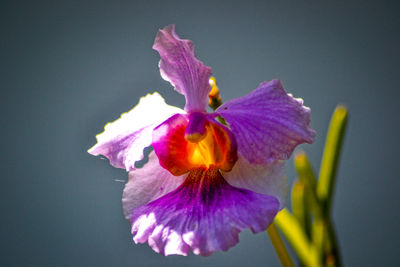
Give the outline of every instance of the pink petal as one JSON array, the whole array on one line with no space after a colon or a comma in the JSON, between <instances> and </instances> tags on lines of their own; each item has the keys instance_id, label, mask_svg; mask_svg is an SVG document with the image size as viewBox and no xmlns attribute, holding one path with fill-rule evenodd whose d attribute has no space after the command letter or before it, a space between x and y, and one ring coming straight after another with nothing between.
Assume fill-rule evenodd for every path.
<instances>
[{"instance_id":1,"label":"pink petal","mask_svg":"<svg viewBox=\"0 0 400 267\"><path fill-rule=\"evenodd\" d=\"M304 106L302 100L293 98L291 95L286 94L279 80L271 80L273 81L261 83L258 88L246 96L229 101L222 105L217 109L216 113L224 117L231 129L236 139L238 146L238 150L250 163L257 164L264 164L276 159L281 160L285 160L289 158L296 146L304 142L311 143L314 141L315 131L309 127L310 121L310 109Z\"/></svg>"},{"instance_id":2,"label":"pink petal","mask_svg":"<svg viewBox=\"0 0 400 267\"><path fill-rule=\"evenodd\" d=\"M211 75L211 68L205 65L195 57L194 47L192 42L189 40L181 40L175 31L175 25L169 25L159 31L155 39L153 48L159 52L161 59L159 64L161 76L172 84L178 92L184 95L186 99L185 111L189 112L194 111L205 111L208 101L208 93L210 92L211 88L209 84L209 79Z\"/></svg>"},{"instance_id":3,"label":"pink petal","mask_svg":"<svg viewBox=\"0 0 400 267\"><path fill-rule=\"evenodd\" d=\"M123 209L126 219L130 219L132 214L133 210L140 206L144 205L178 188L184 181L187 175L179 176L174 176L168 171L160 166L158 159L153 150L149 156L149 161L142 168L129 172L129 180L125 185L122 199Z\"/></svg>"},{"instance_id":4,"label":"pink petal","mask_svg":"<svg viewBox=\"0 0 400 267\"><path fill-rule=\"evenodd\" d=\"M215 251L225 251L239 242L239 233L245 229L249 228L255 233L264 231L273 220L279 208L279 203L275 197L260 194L247 190L233 187L226 182L217 169L197 169L191 171L184 183L174 191L148 204L134 210L131 220L133 239L136 243L148 243L155 251L164 255L177 254L188 255L190 247L196 255L209 256Z\"/></svg>"},{"instance_id":5,"label":"pink petal","mask_svg":"<svg viewBox=\"0 0 400 267\"><path fill-rule=\"evenodd\" d=\"M183 110L166 104L164 99L157 93L153 93L141 98L137 106L136 106L128 112L121 115L121 117L115 121L106 125L104 132L96 136L97 140L97 144L87 151L93 155L103 155L109 159L112 166L119 168L123 168L129 171L134 169L135 162L143 159L143 149L151 145L153 128L174 114L179 113L183 113Z\"/></svg>"},{"instance_id":6,"label":"pink petal","mask_svg":"<svg viewBox=\"0 0 400 267\"><path fill-rule=\"evenodd\" d=\"M267 164L259 165L250 164L240 153L238 156L238 160L230 172L223 172L223 176L229 184L235 187L247 189L257 193L273 196L277 198L280 204L280 209L284 209L288 193L288 183L285 174L285 161L276 160Z\"/></svg>"}]
</instances>

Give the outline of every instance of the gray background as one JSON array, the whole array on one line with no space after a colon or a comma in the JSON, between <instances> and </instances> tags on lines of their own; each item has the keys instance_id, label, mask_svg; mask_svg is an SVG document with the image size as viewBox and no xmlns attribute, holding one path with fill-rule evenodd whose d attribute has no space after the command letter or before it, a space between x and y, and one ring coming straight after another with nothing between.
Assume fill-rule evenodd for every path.
<instances>
[{"instance_id":1,"label":"gray background","mask_svg":"<svg viewBox=\"0 0 400 267\"><path fill-rule=\"evenodd\" d=\"M400 246L398 206L400 198L398 193L400 182L398 162L399 112L396 105L399 95L399 21L399 7L395 1L301 1L247 1L242 3L230 1L64 1L4 1L0 2L1 64L1 125L0 264L11 266L31 265L52 266L92 265L105 266L280 266L266 234L254 235L247 231L241 234L241 242L226 253L217 252L210 257L180 256L163 257L155 253L146 245L134 245L131 239L129 223L123 219L120 201L123 183L118 181L126 179L124 171L111 168L106 161L89 155L85 151L95 143L95 135L102 131L104 124L114 120L137 103L140 96L158 90L170 104L183 107L185 100L160 78L157 64L160 57L151 48L157 29L176 22L178 33L184 38L192 39L196 45L198 57L212 67L225 100L243 95L254 89L261 81L279 78L289 92L304 99L306 105L312 108L312 127L319 132L315 144L303 146L317 170L331 113L337 103L345 103L349 108L351 116L342 157L333 212L346 266L395 266ZM291 159L288 164L288 177L292 180L295 176Z\"/></svg>"}]
</instances>

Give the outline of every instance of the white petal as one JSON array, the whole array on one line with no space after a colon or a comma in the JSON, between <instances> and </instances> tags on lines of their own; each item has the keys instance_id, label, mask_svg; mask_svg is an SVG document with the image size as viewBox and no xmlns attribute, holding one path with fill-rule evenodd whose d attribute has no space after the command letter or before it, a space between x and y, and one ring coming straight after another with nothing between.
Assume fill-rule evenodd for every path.
<instances>
[{"instance_id":1,"label":"white petal","mask_svg":"<svg viewBox=\"0 0 400 267\"><path fill-rule=\"evenodd\" d=\"M187 175L179 176L173 176L170 172L159 165L159 161L154 151L149 154L149 162L142 168L129 172L129 180L126 184L123 193L122 201L123 205L123 210L126 218L129 219L134 209L138 207L146 204L174 190L183 183Z\"/></svg>"},{"instance_id":2,"label":"white petal","mask_svg":"<svg viewBox=\"0 0 400 267\"><path fill-rule=\"evenodd\" d=\"M138 104L127 113L123 113L119 119L106 125L104 132L96 136L97 140L97 144L88 151L92 155L103 155L109 159L112 166L119 168L123 168L129 171L134 169L135 162L143 159L143 149L151 145L152 139L152 130L168 118L177 113L184 113L184 111L176 107L172 106L166 104L164 99L157 93L153 93L141 98Z\"/></svg>"},{"instance_id":3,"label":"white petal","mask_svg":"<svg viewBox=\"0 0 400 267\"><path fill-rule=\"evenodd\" d=\"M228 183L233 186L250 190L259 193L276 197L279 201L280 205L280 209L284 208L285 206L288 193L288 184L285 175L285 168L284 161L277 160L263 165L257 165L249 163L241 154L238 154L238 160L233 168L230 172L224 172L223 176Z\"/></svg>"}]
</instances>

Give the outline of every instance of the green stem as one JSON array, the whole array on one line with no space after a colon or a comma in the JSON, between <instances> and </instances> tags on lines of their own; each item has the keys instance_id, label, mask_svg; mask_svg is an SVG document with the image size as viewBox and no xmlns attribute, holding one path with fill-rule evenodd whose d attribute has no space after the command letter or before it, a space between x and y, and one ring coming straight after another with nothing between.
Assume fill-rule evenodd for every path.
<instances>
[{"instance_id":1,"label":"green stem","mask_svg":"<svg viewBox=\"0 0 400 267\"><path fill-rule=\"evenodd\" d=\"M322 230L315 229L320 233L327 237L328 242L322 244L325 254L324 260L327 266L341 266L341 258L335 232L331 218L331 212L334 188L339 159L347 123L348 116L347 109L343 106L338 106L333 113L327 136L322 160L320 168L319 180L317 186L317 195L322 205L323 216L320 227Z\"/></svg>"},{"instance_id":2,"label":"green stem","mask_svg":"<svg viewBox=\"0 0 400 267\"><path fill-rule=\"evenodd\" d=\"M334 226L330 217L325 217L325 228L327 232L326 234L330 242L329 243L330 247L327 248L327 251L325 261L326 266L333 266L338 267L342 266L342 265L339 248L338 246L337 239L335 231Z\"/></svg>"},{"instance_id":3,"label":"green stem","mask_svg":"<svg viewBox=\"0 0 400 267\"><path fill-rule=\"evenodd\" d=\"M306 155L303 151L299 151L295 156L294 163L299 176L299 181L303 183L305 188L306 196L306 205L311 207L314 218L312 226L312 240L318 254L318 258L322 261L324 258L324 250L325 244L331 242L327 238L326 230L324 220L324 214L322 205L318 198L316 190L316 180L314 172L310 163Z\"/></svg>"},{"instance_id":4,"label":"green stem","mask_svg":"<svg viewBox=\"0 0 400 267\"><path fill-rule=\"evenodd\" d=\"M293 261L292 261L290 256L282 240L276 227L274 223L273 223L268 227L267 231L275 250L280 260L283 267L294 267Z\"/></svg>"},{"instance_id":5,"label":"green stem","mask_svg":"<svg viewBox=\"0 0 400 267\"><path fill-rule=\"evenodd\" d=\"M278 214L275 219L276 224L293 248L297 255L301 261L305 266L314 267L320 267L321 265L318 255L314 245L310 243L306 235L297 219L287 210L283 208Z\"/></svg>"},{"instance_id":6,"label":"green stem","mask_svg":"<svg viewBox=\"0 0 400 267\"><path fill-rule=\"evenodd\" d=\"M306 233L307 237L310 238L311 236L311 222L310 211L309 206L307 202L307 194L308 196L306 185L302 182L298 180L297 180L293 183L291 195L292 203L292 212L299 222Z\"/></svg>"},{"instance_id":7,"label":"green stem","mask_svg":"<svg viewBox=\"0 0 400 267\"><path fill-rule=\"evenodd\" d=\"M347 122L347 109L343 106L338 106L335 110L333 115L331 121L328 132L325 146L322 160L320 168L319 180L317 186L317 194L319 199L321 200L324 207L323 209L326 214L330 214L332 203L332 199L337 169L345 131Z\"/></svg>"},{"instance_id":8,"label":"green stem","mask_svg":"<svg viewBox=\"0 0 400 267\"><path fill-rule=\"evenodd\" d=\"M327 136L319 174L319 178L316 189L317 199L323 212L321 217L316 218L313 229L313 240L319 251L323 251L323 256L324 263L328 266L341 266L341 263L339 247L337 243L336 236L331 217L331 213L336 176L337 169L339 164L339 158L342 147L344 135L347 124L347 109L343 106L337 106L332 116Z\"/></svg>"}]
</instances>

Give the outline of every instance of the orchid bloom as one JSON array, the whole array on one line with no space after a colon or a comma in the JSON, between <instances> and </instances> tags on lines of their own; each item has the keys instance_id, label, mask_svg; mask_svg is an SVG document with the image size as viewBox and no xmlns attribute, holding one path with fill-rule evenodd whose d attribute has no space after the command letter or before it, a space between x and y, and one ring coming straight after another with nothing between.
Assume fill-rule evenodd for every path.
<instances>
[{"instance_id":1,"label":"orchid bloom","mask_svg":"<svg viewBox=\"0 0 400 267\"><path fill-rule=\"evenodd\" d=\"M246 96L224 103L213 113L207 113L206 108L209 100L211 69L196 58L193 43L189 40L183 40L176 34L174 24L159 30L153 48L158 51L161 57L159 65L161 76L172 84L176 91L184 95L186 102L184 110L168 105L157 92L141 98L138 105L115 121L106 125L104 132L97 136L97 144L88 151L94 155L105 155L112 166L129 170L129 180L125 186L122 199L124 214L131 224L134 243L147 243L157 252L164 255L176 254L187 255L192 250L194 254L206 256L220 250L225 251L238 243L240 232L248 228L254 233L264 231L270 225L278 211L284 207L288 188L284 173L284 163L290 156L296 146L304 142L313 143L315 132L310 127L310 108L304 107L301 99L296 99L285 92L279 79L261 83L258 88ZM154 149L149 155L149 161L141 168L135 168L135 162L143 159L143 149L152 145ZM228 125L223 125L215 119L220 115Z\"/></svg>"}]
</instances>

